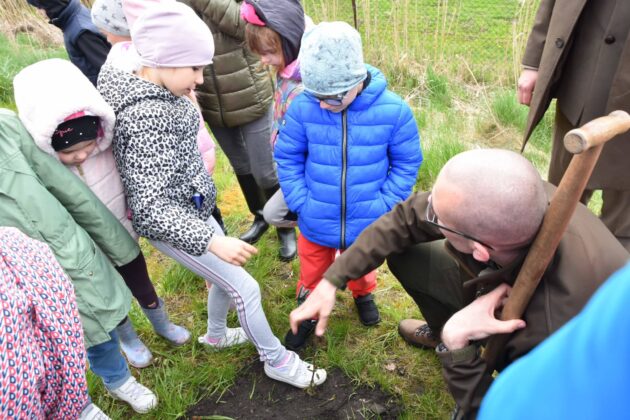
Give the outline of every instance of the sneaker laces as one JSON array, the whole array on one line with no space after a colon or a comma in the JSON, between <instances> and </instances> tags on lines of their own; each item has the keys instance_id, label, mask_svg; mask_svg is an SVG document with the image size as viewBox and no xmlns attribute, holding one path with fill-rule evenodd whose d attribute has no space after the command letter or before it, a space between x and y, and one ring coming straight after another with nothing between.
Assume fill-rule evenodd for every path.
<instances>
[{"instance_id":1,"label":"sneaker laces","mask_svg":"<svg viewBox=\"0 0 630 420\"><path fill-rule=\"evenodd\" d=\"M417 337L422 336L433 340L437 340L437 338L434 334L432 330L429 326L428 324L423 324L415 330L414 335Z\"/></svg>"}]
</instances>

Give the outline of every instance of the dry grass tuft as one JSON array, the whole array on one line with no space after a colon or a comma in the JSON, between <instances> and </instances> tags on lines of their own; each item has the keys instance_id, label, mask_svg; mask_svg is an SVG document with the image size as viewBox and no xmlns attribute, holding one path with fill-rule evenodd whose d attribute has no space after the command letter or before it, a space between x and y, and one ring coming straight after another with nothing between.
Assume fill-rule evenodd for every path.
<instances>
[{"instance_id":1,"label":"dry grass tuft","mask_svg":"<svg viewBox=\"0 0 630 420\"><path fill-rule=\"evenodd\" d=\"M2 5L2 12L0 15L0 34L4 35L9 41L14 41L21 34L25 35L32 43L33 47L41 45L54 46L63 44L63 33L56 27L48 23L47 19L44 13L31 6L24 0L3 0ZM83 0L83 3L90 7L92 0Z\"/></svg>"}]
</instances>

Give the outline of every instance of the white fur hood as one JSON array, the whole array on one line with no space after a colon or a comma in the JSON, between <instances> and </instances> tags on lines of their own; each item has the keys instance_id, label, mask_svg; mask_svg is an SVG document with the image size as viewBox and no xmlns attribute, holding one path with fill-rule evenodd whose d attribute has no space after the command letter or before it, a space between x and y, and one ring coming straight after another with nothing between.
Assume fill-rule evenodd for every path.
<instances>
[{"instance_id":1,"label":"white fur hood","mask_svg":"<svg viewBox=\"0 0 630 420\"><path fill-rule=\"evenodd\" d=\"M58 158L57 154L51 146L51 139L56 127L69 116L79 112L99 117L101 123L102 135L97 138L97 146L91 156L108 149L111 145L115 121L115 115L113 109L105 102L96 89L83 73L69 61L60 59L48 59L31 65L25 68L16 75L13 82L14 86L15 101L20 119L33 138L35 142L43 151Z\"/></svg>"}]
</instances>

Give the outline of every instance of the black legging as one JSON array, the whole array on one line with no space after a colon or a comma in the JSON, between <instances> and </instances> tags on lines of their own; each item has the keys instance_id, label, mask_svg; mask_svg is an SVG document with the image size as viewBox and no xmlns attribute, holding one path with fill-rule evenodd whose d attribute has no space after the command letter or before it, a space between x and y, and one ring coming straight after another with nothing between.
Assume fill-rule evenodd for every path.
<instances>
[{"instance_id":1,"label":"black legging","mask_svg":"<svg viewBox=\"0 0 630 420\"><path fill-rule=\"evenodd\" d=\"M146 262L141 251L137 257L127 264L116 268L124 280L127 286L130 290L142 308L156 308L158 301L158 297L149 276L147 269Z\"/></svg>"}]
</instances>

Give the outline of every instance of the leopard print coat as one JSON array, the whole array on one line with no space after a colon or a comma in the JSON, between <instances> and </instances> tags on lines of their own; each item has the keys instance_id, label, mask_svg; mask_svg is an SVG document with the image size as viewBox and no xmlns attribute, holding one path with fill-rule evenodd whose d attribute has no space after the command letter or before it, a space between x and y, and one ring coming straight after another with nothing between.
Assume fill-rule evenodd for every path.
<instances>
[{"instance_id":1,"label":"leopard print coat","mask_svg":"<svg viewBox=\"0 0 630 420\"><path fill-rule=\"evenodd\" d=\"M193 255L202 255L206 250L214 231L205 222L210 216L215 204L216 189L204 166L196 141L199 124L199 115L191 101L184 97L173 96L167 89L105 64L101 70L98 80L98 90L114 110L116 117L114 133L114 155L132 214L132 224L137 233L150 239L167 242L176 248ZM204 198L201 208L197 209L191 198L198 191Z\"/></svg>"}]
</instances>

